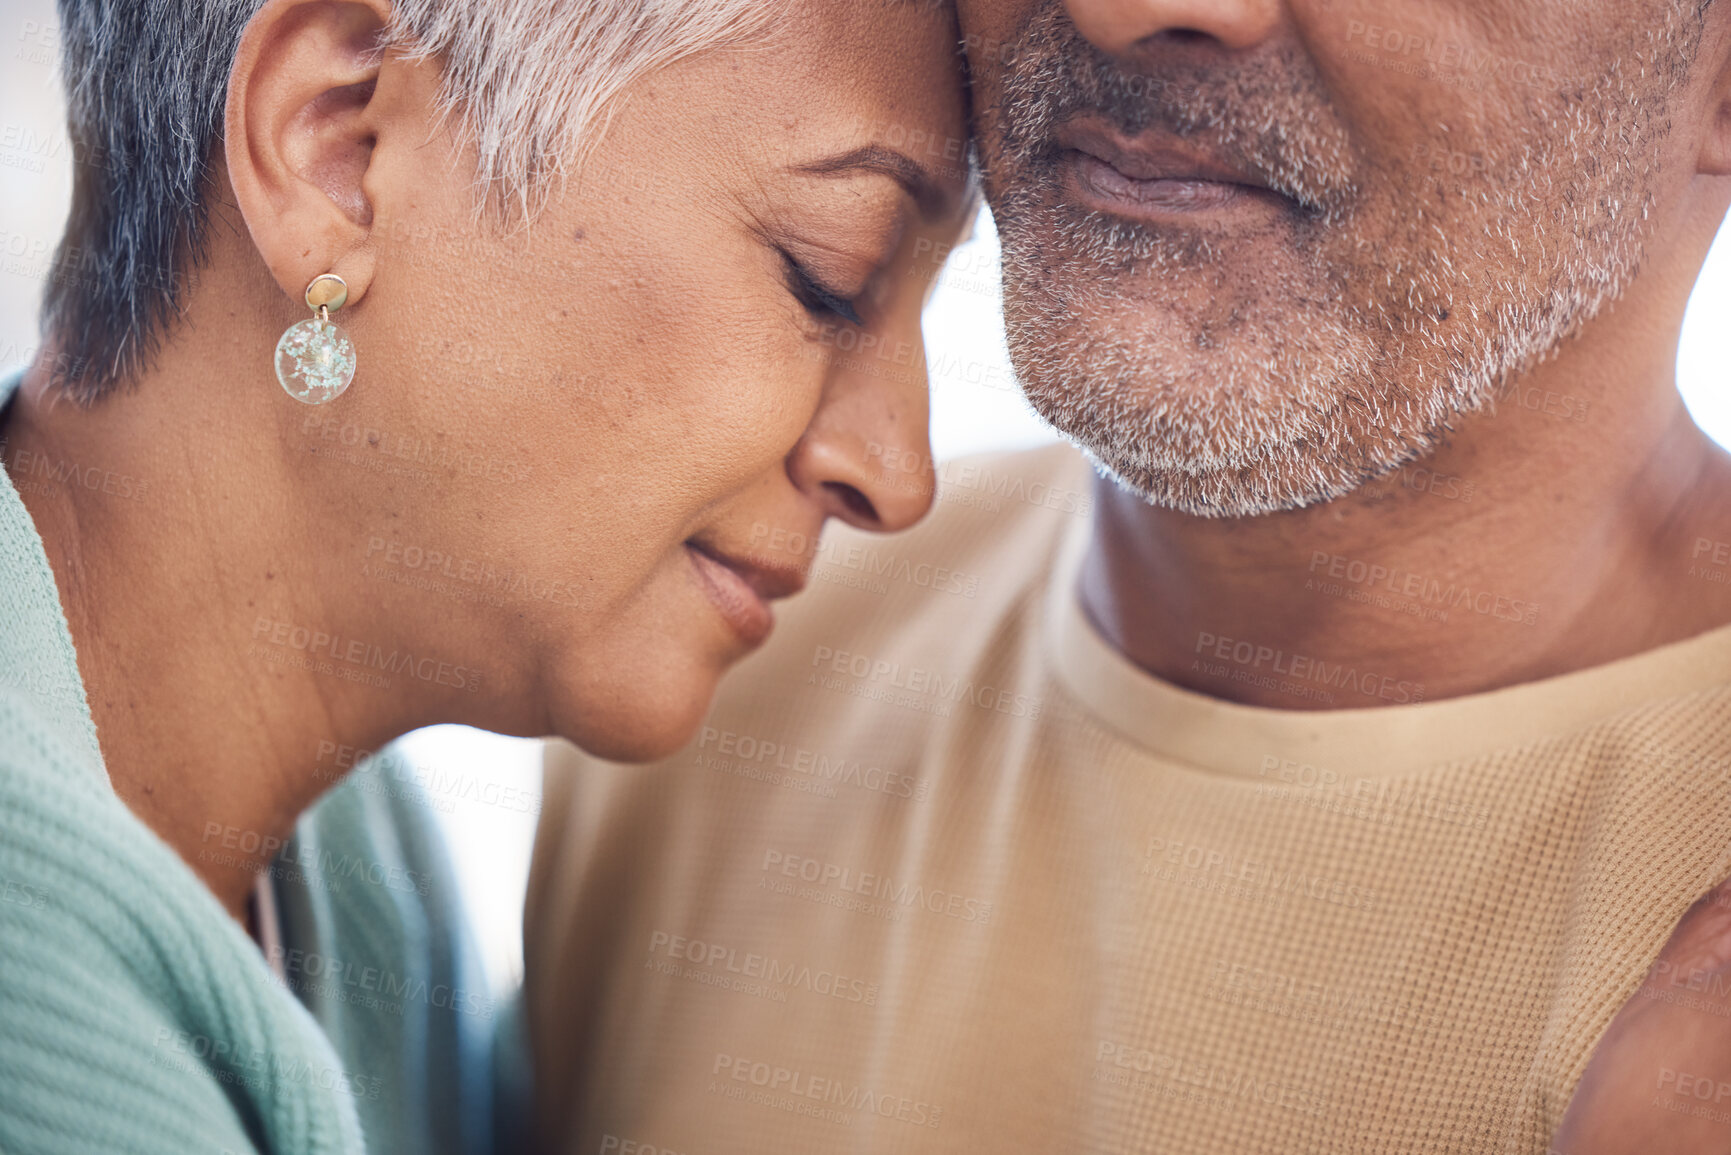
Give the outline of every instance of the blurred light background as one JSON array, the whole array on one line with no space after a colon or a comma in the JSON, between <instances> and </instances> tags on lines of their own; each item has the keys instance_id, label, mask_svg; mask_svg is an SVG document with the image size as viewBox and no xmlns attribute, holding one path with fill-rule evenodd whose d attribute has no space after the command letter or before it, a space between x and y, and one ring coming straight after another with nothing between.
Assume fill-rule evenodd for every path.
<instances>
[{"instance_id":1,"label":"blurred light background","mask_svg":"<svg viewBox=\"0 0 1731 1155\"><path fill-rule=\"evenodd\" d=\"M27 362L37 350L36 307L69 202L71 175L57 65L57 23L52 0L0 0L0 371ZM954 251L929 303L924 322L932 390L932 441L938 461L970 453L1038 445L1054 436L1015 391L1003 338L998 296L998 248L989 217L984 213L972 239ZM521 972L519 921L535 817L474 801L459 801L451 813L439 813L450 831L460 879L483 942L492 979L499 985L515 982ZM1731 444L1731 227L1723 227L1690 303L1679 350L1678 381L1695 420L1722 444ZM539 788L538 743L443 725L405 738L406 754L434 771L481 777L515 789Z\"/></svg>"}]
</instances>

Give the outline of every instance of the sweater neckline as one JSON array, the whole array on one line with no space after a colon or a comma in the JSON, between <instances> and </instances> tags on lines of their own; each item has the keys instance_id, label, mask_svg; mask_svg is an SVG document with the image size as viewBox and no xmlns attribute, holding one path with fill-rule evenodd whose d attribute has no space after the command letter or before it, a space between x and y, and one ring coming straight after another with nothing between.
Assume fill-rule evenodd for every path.
<instances>
[{"instance_id":1,"label":"sweater neckline","mask_svg":"<svg viewBox=\"0 0 1731 1155\"><path fill-rule=\"evenodd\" d=\"M1606 664L1492 691L1415 704L1308 711L1242 705L1182 688L1135 665L1102 636L1081 607L1077 593L1079 572L1092 531L1091 519L1077 519L1063 538L1043 604L1042 645L1060 682L1081 708L1130 743L1151 755L1224 775L1254 777L1306 767L1345 779L1390 777L1459 762L1573 732L1641 705L1731 682L1731 624Z\"/></svg>"},{"instance_id":2,"label":"sweater neckline","mask_svg":"<svg viewBox=\"0 0 1731 1155\"><path fill-rule=\"evenodd\" d=\"M77 762L104 790L111 788L77 661L76 652L45 546L7 471L0 468L0 627L0 669L12 676L0 682L0 690L13 690L32 705L69 751L80 755ZM0 376L0 414L9 406L23 380L22 370Z\"/></svg>"}]
</instances>

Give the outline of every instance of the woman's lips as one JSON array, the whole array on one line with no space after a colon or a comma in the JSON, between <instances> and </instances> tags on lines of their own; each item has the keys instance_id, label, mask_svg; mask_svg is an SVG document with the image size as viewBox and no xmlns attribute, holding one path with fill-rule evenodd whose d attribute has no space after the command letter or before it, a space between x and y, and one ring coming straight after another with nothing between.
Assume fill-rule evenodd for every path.
<instances>
[{"instance_id":1,"label":"woman's lips","mask_svg":"<svg viewBox=\"0 0 1731 1155\"><path fill-rule=\"evenodd\" d=\"M722 616L747 645L755 647L767 639L774 626L774 615L767 596L754 588L753 579L761 580L755 572L748 577L743 563L731 563L705 550L701 545L687 541L686 547L704 592Z\"/></svg>"}]
</instances>

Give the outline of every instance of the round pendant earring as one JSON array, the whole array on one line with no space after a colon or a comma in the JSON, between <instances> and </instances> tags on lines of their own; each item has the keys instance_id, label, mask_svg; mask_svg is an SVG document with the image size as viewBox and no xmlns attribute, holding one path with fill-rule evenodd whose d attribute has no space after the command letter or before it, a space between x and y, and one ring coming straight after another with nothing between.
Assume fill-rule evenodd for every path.
<instances>
[{"instance_id":1,"label":"round pendant earring","mask_svg":"<svg viewBox=\"0 0 1731 1155\"><path fill-rule=\"evenodd\" d=\"M290 396L301 402L314 405L326 403L341 395L351 383L356 367L355 349L347 333L329 319L329 315L343 306L347 299L347 283L334 274L324 274L314 279L306 290L305 301L316 317L292 324L280 338L275 351L275 369L279 382Z\"/></svg>"}]
</instances>

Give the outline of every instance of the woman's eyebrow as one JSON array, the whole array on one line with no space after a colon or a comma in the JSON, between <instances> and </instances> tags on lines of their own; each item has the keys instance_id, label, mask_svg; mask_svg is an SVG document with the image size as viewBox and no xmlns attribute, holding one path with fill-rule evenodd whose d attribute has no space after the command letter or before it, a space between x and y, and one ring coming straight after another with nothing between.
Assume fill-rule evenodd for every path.
<instances>
[{"instance_id":1,"label":"woman's eyebrow","mask_svg":"<svg viewBox=\"0 0 1731 1155\"><path fill-rule=\"evenodd\" d=\"M874 173L891 178L903 187L914 200L922 215L929 220L940 216L951 199L931 171L908 155L882 144L869 144L850 151L792 167L793 171L805 174L828 176L859 172Z\"/></svg>"}]
</instances>

